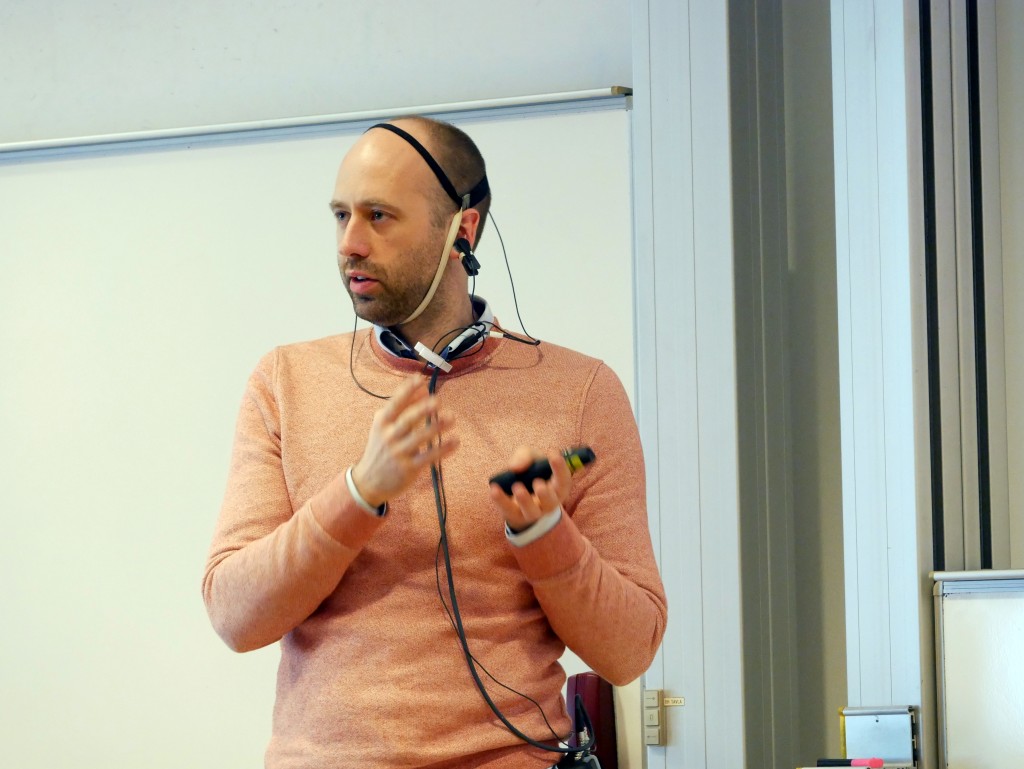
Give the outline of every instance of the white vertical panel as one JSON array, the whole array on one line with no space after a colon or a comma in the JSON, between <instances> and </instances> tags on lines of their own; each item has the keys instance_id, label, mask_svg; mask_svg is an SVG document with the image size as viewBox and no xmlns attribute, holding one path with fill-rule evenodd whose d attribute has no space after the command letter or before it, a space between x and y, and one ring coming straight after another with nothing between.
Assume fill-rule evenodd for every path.
<instances>
[{"instance_id":1,"label":"white vertical panel","mask_svg":"<svg viewBox=\"0 0 1024 769\"><path fill-rule=\"evenodd\" d=\"M656 467L649 477L652 521L671 608L662 652L647 678L647 687L686 697L686 706L666 711L667 746L648 751L648 767L743 766L739 555L730 172L727 3L723 0L682 3L675 0L638 0L634 5L634 189L638 374L637 389L641 434Z\"/></svg>"},{"instance_id":2,"label":"white vertical panel","mask_svg":"<svg viewBox=\"0 0 1024 769\"><path fill-rule=\"evenodd\" d=\"M877 267L877 163L856 162L856 158L876 156L875 130L873 9L868 4L833 2L834 127L836 138L837 295L839 311L840 401L844 515L845 564L847 576L847 618L848 682L851 704L891 702L888 690L880 697L870 687L870 681L887 680L888 659L888 611L884 602L857 601L858 595L883 595L887 576L885 572L883 443L881 425L881 381L879 356L872 351L879 347L881 334ZM860 520L860 511L882 517L883 526ZM860 194L861 189L875 192L867 196ZM856 77L866 69L867 77ZM860 393L863 406L855 398Z\"/></svg>"},{"instance_id":3,"label":"white vertical panel","mask_svg":"<svg viewBox=\"0 0 1024 769\"><path fill-rule=\"evenodd\" d=\"M668 625L660 653L645 678L645 686L687 698L685 708L668 710L663 728L666 746L648 749L647 766L663 768L687 764L704 766L704 682L700 587L700 537L686 535L700 529L693 500L698 497L696 427L695 345L693 323L692 196L690 155L687 150L665 151L669 145L688 149L690 100L688 76L689 45L684 5L654 1L634 3L634 213L637 363L637 400L640 432L649 458L649 518L670 607ZM680 316L665 324L668 307L675 307ZM658 225L672 220L673 228ZM675 251L675 259L667 259L668 252Z\"/></svg>"},{"instance_id":4,"label":"white vertical panel","mask_svg":"<svg viewBox=\"0 0 1024 769\"><path fill-rule=\"evenodd\" d=\"M927 505L919 505L917 456L928 456L915 450L915 393L922 392L923 375L915 381L914 341L923 341L923 308L915 307L915 290L923 279L923 252L920 248L920 199L912 200L911 187L919 188L921 147L919 122L909 114L912 109L919 115L919 69L908 65L919 60L917 24L909 24L901 4L884 1L878 3L877 56L885 87L878 88L879 140L879 168L883 170L879 191L882 328L882 358L884 385L885 485L887 516L887 560L893 702L919 704L922 698L920 646L922 633L920 573L932 567L919 561L918 517L931 515ZM914 160L907 154L910 143L914 148ZM917 242L918 248L912 248L912 238Z\"/></svg>"},{"instance_id":5,"label":"white vertical panel","mask_svg":"<svg viewBox=\"0 0 1024 769\"><path fill-rule=\"evenodd\" d=\"M917 219L911 216L910 188L919 166L908 157L908 143L920 142L909 130L908 101L908 57L917 56L916 29L906 27L902 3L834 0L832 4L836 150L837 261L839 310L840 380L847 613L849 705L921 705L921 594L916 483L914 345L916 317L911 273L921 256L911 249L911 233Z\"/></svg>"},{"instance_id":6,"label":"white vertical panel","mask_svg":"<svg viewBox=\"0 0 1024 769\"><path fill-rule=\"evenodd\" d=\"M694 187L694 235L696 359L700 485L700 507L704 625L708 767L743 766L744 746L738 736L742 723L742 631L740 619L739 514L736 403L736 357L731 174L727 2L695 1L690 8L690 38L693 75L691 80L693 177Z\"/></svg>"}]
</instances>

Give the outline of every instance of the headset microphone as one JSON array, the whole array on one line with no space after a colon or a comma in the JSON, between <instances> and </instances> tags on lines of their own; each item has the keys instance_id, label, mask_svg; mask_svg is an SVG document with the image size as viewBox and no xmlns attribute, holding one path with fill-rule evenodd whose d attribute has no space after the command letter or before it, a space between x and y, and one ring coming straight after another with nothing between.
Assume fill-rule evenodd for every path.
<instances>
[{"instance_id":1,"label":"headset microphone","mask_svg":"<svg viewBox=\"0 0 1024 769\"><path fill-rule=\"evenodd\" d=\"M454 247L461 255L460 260L465 270L469 276L474 277L479 273L480 263L473 252L469 243L465 238L457 238L454 243Z\"/></svg>"}]
</instances>

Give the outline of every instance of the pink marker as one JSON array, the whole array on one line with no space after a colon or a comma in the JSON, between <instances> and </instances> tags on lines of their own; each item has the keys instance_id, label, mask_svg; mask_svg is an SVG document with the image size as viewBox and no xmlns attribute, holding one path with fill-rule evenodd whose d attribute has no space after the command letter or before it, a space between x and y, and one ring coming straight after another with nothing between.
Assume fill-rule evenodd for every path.
<instances>
[{"instance_id":1,"label":"pink marker","mask_svg":"<svg viewBox=\"0 0 1024 769\"><path fill-rule=\"evenodd\" d=\"M879 758L864 758L860 759L820 759L816 762L818 767L868 767L871 769L881 769L884 765L883 759Z\"/></svg>"}]
</instances>

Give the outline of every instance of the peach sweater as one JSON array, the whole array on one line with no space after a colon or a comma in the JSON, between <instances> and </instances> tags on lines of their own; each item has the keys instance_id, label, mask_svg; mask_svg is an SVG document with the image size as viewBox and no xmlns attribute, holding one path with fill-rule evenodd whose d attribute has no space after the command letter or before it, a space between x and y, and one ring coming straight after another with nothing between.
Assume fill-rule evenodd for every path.
<instances>
[{"instance_id":1,"label":"peach sweater","mask_svg":"<svg viewBox=\"0 0 1024 769\"><path fill-rule=\"evenodd\" d=\"M475 689L453 629L438 596L435 569L439 530L429 472L390 504L383 519L367 513L345 493L341 518L323 516L325 488L361 455L373 415L384 403L358 390L349 371L350 345L355 341L355 376L366 389L386 395L421 364L388 355L368 330L279 348L263 358L251 377L241 406L227 488L204 576L203 593L214 628L232 649L244 651L282 642L272 733L265 762L270 769L345 767L518 769L551 766L559 757L524 745L498 722ZM442 408L454 414L461 446L443 465L449 540L457 593L472 654L496 679L538 701L556 733L567 734L569 724L561 694L565 674L558 662L566 644L597 672L617 685L636 679L649 665L665 631L667 600L656 568L647 525L642 453L630 406L616 374L598 361L545 342L537 348L491 338L481 352L459 361L437 384ZM560 523L537 541L517 549L506 540L502 517L488 500L487 477L504 468L515 447L524 444L543 449L585 444L596 450L597 462L577 474ZM537 708L482 675L496 704L521 731L541 741L552 739Z\"/></svg>"}]
</instances>

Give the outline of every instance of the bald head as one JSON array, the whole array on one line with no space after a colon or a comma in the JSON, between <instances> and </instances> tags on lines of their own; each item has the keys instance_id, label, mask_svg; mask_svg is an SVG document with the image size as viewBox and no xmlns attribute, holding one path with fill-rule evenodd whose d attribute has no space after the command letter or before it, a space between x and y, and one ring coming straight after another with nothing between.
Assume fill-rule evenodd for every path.
<instances>
[{"instance_id":1,"label":"bald head","mask_svg":"<svg viewBox=\"0 0 1024 769\"><path fill-rule=\"evenodd\" d=\"M408 134L421 145L437 165L437 184L432 197L435 223L439 225L448 220L459 207L451 195L458 198L474 190L483 180L486 194L471 206L480 214L474 245L479 241L491 200L490 190L486 188L486 169L484 160L477 146L469 136L452 124L419 116L409 116L389 121L389 124ZM445 176L454 188L446 191L441 180ZM387 131L378 126L367 134ZM428 159L423 159L424 167L431 168ZM419 151L410 144L410 149Z\"/></svg>"},{"instance_id":2,"label":"bald head","mask_svg":"<svg viewBox=\"0 0 1024 769\"><path fill-rule=\"evenodd\" d=\"M374 197L386 193L389 200L400 199L403 208L421 203L433 213L437 207L436 199L438 194L444 195L433 173L414 148L401 137L386 130L369 130L360 137L344 157L339 172L339 183L344 180L344 188L349 191L362 190L362 194ZM453 205L446 210L445 216L433 223L439 227L443 221L449 221L455 209Z\"/></svg>"}]
</instances>

